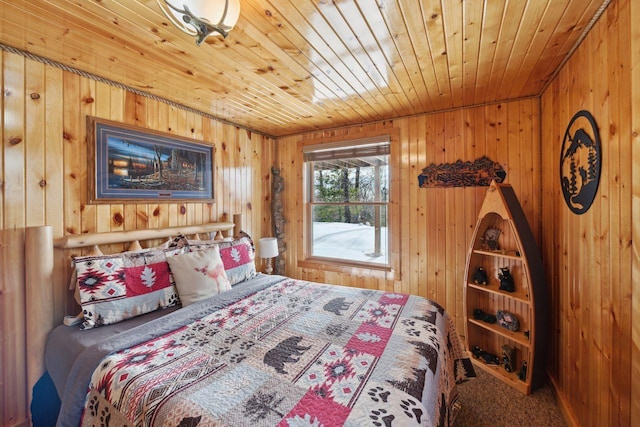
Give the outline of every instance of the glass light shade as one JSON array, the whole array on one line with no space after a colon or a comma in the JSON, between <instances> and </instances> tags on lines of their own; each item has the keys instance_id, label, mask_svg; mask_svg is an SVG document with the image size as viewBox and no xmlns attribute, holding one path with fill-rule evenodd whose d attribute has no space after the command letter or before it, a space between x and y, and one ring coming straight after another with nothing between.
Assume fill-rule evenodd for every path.
<instances>
[{"instance_id":1,"label":"glass light shade","mask_svg":"<svg viewBox=\"0 0 640 427\"><path fill-rule=\"evenodd\" d=\"M174 25L186 33L193 36L198 36L198 45L209 35L221 35L226 36L226 33L234 27L238 20L240 12L240 4L239 0L158 0L161 9ZM203 23L207 26L203 28L198 21Z\"/></svg>"},{"instance_id":2,"label":"glass light shade","mask_svg":"<svg viewBox=\"0 0 640 427\"><path fill-rule=\"evenodd\" d=\"M258 242L258 256L261 258L272 258L277 257L279 253L278 248L277 239L273 237L267 238L261 238Z\"/></svg>"}]
</instances>

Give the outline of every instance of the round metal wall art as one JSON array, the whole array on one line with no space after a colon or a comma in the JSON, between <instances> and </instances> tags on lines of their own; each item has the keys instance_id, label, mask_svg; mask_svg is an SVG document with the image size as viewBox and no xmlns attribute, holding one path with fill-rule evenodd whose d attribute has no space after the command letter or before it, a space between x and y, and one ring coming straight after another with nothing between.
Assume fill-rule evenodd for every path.
<instances>
[{"instance_id":1,"label":"round metal wall art","mask_svg":"<svg viewBox=\"0 0 640 427\"><path fill-rule=\"evenodd\" d=\"M585 213L592 205L599 185L601 168L601 143L597 125L592 115L588 111L582 110L575 114L567 126L564 137L560 159L560 177L563 196L567 205L572 212L579 215Z\"/></svg>"}]
</instances>

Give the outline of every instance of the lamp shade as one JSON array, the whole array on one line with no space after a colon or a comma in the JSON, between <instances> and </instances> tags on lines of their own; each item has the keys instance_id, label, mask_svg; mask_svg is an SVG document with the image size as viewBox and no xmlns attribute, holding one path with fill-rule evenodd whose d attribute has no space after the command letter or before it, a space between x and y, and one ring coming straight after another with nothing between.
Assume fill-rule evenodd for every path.
<instances>
[{"instance_id":1,"label":"lamp shade","mask_svg":"<svg viewBox=\"0 0 640 427\"><path fill-rule=\"evenodd\" d=\"M240 12L240 4L239 0L158 0L161 9L174 25L186 33L194 36L198 36L198 45L209 35L221 35L225 36L234 27L238 20Z\"/></svg>"},{"instance_id":2,"label":"lamp shade","mask_svg":"<svg viewBox=\"0 0 640 427\"><path fill-rule=\"evenodd\" d=\"M277 257L279 253L278 250L278 246L277 239L273 237L266 238L261 238L258 242L258 256L261 258L272 258Z\"/></svg>"}]
</instances>

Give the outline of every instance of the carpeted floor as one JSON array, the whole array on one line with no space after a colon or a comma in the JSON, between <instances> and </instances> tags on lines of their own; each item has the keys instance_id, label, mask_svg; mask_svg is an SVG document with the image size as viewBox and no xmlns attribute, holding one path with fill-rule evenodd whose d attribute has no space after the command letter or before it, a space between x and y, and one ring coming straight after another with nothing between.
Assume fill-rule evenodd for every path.
<instances>
[{"instance_id":1,"label":"carpeted floor","mask_svg":"<svg viewBox=\"0 0 640 427\"><path fill-rule=\"evenodd\" d=\"M523 427L527 426L536 427L565 427L566 424L556 403L551 387L547 385L526 396L487 373L479 369L476 369L477 378L469 381L458 386L462 407L459 412L454 427L464 427L468 426L479 427Z\"/></svg>"}]
</instances>

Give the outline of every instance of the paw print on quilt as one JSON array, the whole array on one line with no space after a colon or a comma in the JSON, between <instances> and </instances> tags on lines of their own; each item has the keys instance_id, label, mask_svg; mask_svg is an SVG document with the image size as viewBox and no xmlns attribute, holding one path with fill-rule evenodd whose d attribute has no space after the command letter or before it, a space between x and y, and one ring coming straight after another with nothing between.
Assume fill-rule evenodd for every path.
<instances>
[{"instance_id":1,"label":"paw print on quilt","mask_svg":"<svg viewBox=\"0 0 640 427\"><path fill-rule=\"evenodd\" d=\"M346 424L363 425L373 425L377 427L403 426L403 427L427 425L432 425L429 421L428 417L421 402L403 391L385 382L369 381L363 394L354 407L348 419Z\"/></svg>"},{"instance_id":2,"label":"paw print on quilt","mask_svg":"<svg viewBox=\"0 0 640 427\"><path fill-rule=\"evenodd\" d=\"M220 335L215 338L210 344L208 352L215 356L217 360L225 363L238 364L245 360L256 343L250 339L246 337L233 334L229 334L225 331L220 331Z\"/></svg>"}]
</instances>

